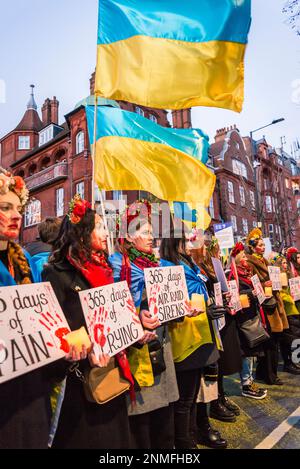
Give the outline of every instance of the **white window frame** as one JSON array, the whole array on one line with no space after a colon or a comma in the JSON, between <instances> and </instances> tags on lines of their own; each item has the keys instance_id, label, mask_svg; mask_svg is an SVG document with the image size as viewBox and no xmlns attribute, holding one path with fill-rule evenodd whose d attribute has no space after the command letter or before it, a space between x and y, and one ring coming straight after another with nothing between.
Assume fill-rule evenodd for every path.
<instances>
[{"instance_id":1,"label":"white window frame","mask_svg":"<svg viewBox=\"0 0 300 469\"><path fill-rule=\"evenodd\" d=\"M84 181L79 181L81 182L76 183L75 189L75 193L78 194L79 194L82 199L85 199L85 185Z\"/></svg>"},{"instance_id":2,"label":"white window frame","mask_svg":"<svg viewBox=\"0 0 300 469\"><path fill-rule=\"evenodd\" d=\"M236 233L238 231L237 228L237 219L235 215L231 215L231 221L234 233Z\"/></svg>"},{"instance_id":3,"label":"white window frame","mask_svg":"<svg viewBox=\"0 0 300 469\"><path fill-rule=\"evenodd\" d=\"M232 181L227 181L228 197L229 202L231 203L235 203L234 192L234 186Z\"/></svg>"},{"instance_id":4,"label":"white window frame","mask_svg":"<svg viewBox=\"0 0 300 469\"><path fill-rule=\"evenodd\" d=\"M18 139L18 150L30 150L30 136L19 136Z\"/></svg>"},{"instance_id":5,"label":"white window frame","mask_svg":"<svg viewBox=\"0 0 300 469\"><path fill-rule=\"evenodd\" d=\"M158 122L158 120L156 116L150 113L149 116L150 121L152 121L152 122L157 124Z\"/></svg>"},{"instance_id":6,"label":"white window frame","mask_svg":"<svg viewBox=\"0 0 300 469\"><path fill-rule=\"evenodd\" d=\"M240 200L242 208L243 207L245 206L245 190L243 186L239 186Z\"/></svg>"},{"instance_id":7,"label":"white window frame","mask_svg":"<svg viewBox=\"0 0 300 469\"><path fill-rule=\"evenodd\" d=\"M25 209L24 220L24 226L25 228L33 226L39 224L41 221L41 202L37 199L32 199L27 205Z\"/></svg>"},{"instance_id":8,"label":"white window frame","mask_svg":"<svg viewBox=\"0 0 300 469\"><path fill-rule=\"evenodd\" d=\"M214 204L213 196L210 201L209 208L209 213L211 218L213 219L215 215Z\"/></svg>"},{"instance_id":9,"label":"white window frame","mask_svg":"<svg viewBox=\"0 0 300 469\"><path fill-rule=\"evenodd\" d=\"M249 231L248 226L248 220L244 218L242 220L243 230L243 234L246 235L247 235Z\"/></svg>"},{"instance_id":10,"label":"white window frame","mask_svg":"<svg viewBox=\"0 0 300 469\"><path fill-rule=\"evenodd\" d=\"M76 136L76 155L77 155L83 152L85 147L85 136L83 131L79 131L77 135Z\"/></svg>"},{"instance_id":11,"label":"white window frame","mask_svg":"<svg viewBox=\"0 0 300 469\"><path fill-rule=\"evenodd\" d=\"M255 196L254 192L250 190L250 201L252 210L255 210Z\"/></svg>"},{"instance_id":12,"label":"white window frame","mask_svg":"<svg viewBox=\"0 0 300 469\"><path fill-rule=\"evenodd\" d=\"M242 162L236 159L233 159L232 161L233 173L244 177L247 179L247 170L246 165Z\"/></svg>"},{"instance_id":13,"label":"white window frame","mask_svg":"<svg viewBox=\"0 0 300 469\"><path fill-rule=\"evenodd\" d=\"M143 117L144 117L144 110L138 106L135 106L135 112L139 115Z\"/></svg>"},{"instance_id":14,"label":"white window frame","mask_svg":"<svg viewBox=\"0 0 300 469\"><path fill-rule=\"evenodd\" d=\"M273 213L272 206L272 199L270 195L266 195L268 196L265 196L265 200L266 212L269 213Z\"/></svg>"},{"instance_id":15,"label":"white window frame","mask_svg":"<svg viewBox=\"0 0 300 469\"><path fill-rule=\"evenodd\" d=\"M59 217L63 216L64 214L64 188L59 188L57 189L56 190L56 216Z\"/></svg>"}]
</instances>

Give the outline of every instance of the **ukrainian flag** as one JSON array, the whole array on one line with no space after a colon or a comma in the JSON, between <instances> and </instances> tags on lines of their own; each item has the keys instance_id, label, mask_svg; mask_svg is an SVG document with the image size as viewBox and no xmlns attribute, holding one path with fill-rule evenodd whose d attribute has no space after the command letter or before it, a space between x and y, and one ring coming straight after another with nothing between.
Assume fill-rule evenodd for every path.
<instances>
[{"instance_id":1,"label":"ukrainian flag","mask_svg":"<svg viewBox=\"0 0 300 469\"><path fill-rule=\"evenodd\" d=\"M98 54L95 92L100 96L112 99L123 100L150 107L168 109L181 109L196 106L210 106L228 109L241 112L244 98L244 57L251 20L251 0L99 0Z\"/></svg>"},{"instance_id":2,"label":"ukrainian flag","mask_svg":"<svg viewBox=\"0 0 300 469\"><path fill-rule=\"evenodd\" d=\"M87 106L86 110L90 140L91 145L95 145L95 181L102 190L143 190L151 193L160 199L170 201L184 201L208 206L215 186L215 175L200 161L207 156L208 149L208 138L200 129L176 129L163 127L135 113L115 108L102 106L97 106L97 132L96 139L94 143L94 124L95 110L94 106Z\"/></svg>"}]
</instances>

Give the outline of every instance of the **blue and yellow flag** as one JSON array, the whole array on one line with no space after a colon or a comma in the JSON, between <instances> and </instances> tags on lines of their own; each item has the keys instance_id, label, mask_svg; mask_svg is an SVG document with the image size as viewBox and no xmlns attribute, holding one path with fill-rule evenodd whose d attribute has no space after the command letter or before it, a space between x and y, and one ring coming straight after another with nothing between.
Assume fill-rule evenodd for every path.
<instances>
[{"instance_id":1,"label":"blue and yellow flag","mask_svg":"<svg viewBox=\"0 0 300 469\"><path fill-rule=\"evenodd\" d=\"M201 162L206 156L208 149L208 138L200 129L176 129L163 127L135 113L115 108L102 106L97 107L97 129L96 142L94 142L94 124L95 110L94 106L87 106L86 110L90 140L91 145L95 144L95 181L102 190L138 190L148 191L160 199L170 201L184 201L208 206L215 186L215 175Z\"/></svg>"},{"instance_id":2,"label":"blue and yellow flag","mask_svg":"<svg viewBox=\"0 0 300 469\"><path fill-rule=\"evenodd\" d=\"M196 106L210 106L228 109L241 112L244 98L244 57L251 20L251 0L99 0L98 51L95 92L100 96L118 100L123 100L150 107L168 109L181 109Z\"/></svg>"}]
</instances>

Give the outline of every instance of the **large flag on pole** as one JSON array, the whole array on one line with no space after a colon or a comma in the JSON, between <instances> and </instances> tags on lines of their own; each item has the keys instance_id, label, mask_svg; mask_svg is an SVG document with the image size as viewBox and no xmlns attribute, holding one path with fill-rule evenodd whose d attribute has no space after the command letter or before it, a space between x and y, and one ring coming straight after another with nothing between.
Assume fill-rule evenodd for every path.
<instances>
[{"instance_id":1,"label":"large flag on pole","mask_svg":"<svg viewBox=\"0 0 300 469\"><path fill-rule=\"evenodd\" d=\"M244 57L251 20L251 0L99 0L98 51L95 91L99 96L119 100L123 100L151 107L167 109L181 109L196 106L211 106L241 111L244 98Z\"/></svg>"},{"instance_id":2,"label":"large flag on pole","mask_svg":"<svg viewBox=\"0 0 300 469\"><path fill-rule=\"evenodd\" d=\"M181 201L208 206L215 186L215 175L200 161L206 157L208 149L208 138L200 129L176 129L163 127L135 113L114 108L102 106L97 106L97 121L96 142L94 138L95 106L87 106L86 109L90 141L91 145L95 145L94 151L95 157L95 181L102 190L143 190L151 193L160 199L170 201Z\"/></svg>"}]
</instances>

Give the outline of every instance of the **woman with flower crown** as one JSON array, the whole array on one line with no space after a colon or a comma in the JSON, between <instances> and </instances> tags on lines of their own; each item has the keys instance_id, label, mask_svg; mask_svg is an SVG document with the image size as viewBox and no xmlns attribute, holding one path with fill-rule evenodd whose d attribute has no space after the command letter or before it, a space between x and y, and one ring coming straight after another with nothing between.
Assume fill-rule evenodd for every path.
<instances>
[{"instance_id":1,"label":"woman with flower crown","mask_svg":"<svg viewBox=\"0 0 300 469\"><path fill-rule=\"evenodd\" d=\"M47 367L38 369L7 382L0 384L0 398L1 402L0 421L0 449L24 449L47 448L51 412L50 401L50 388L46 374ZM28 192L23 179L0 168L0 283L2 287L8 286L29 284L35 281L34 269L32 269L30 258L15 241L18 237L20 232L23 210L28 198Z\"/></svg>"},{"instance_id":2,"label":"woman with flower crown","mask_svg":"<svg viewBox=\"0 0 300 469\"><path fill-rule=\"evenodd\" d=\"M282 299L281 298L279 292L273 291L272 294L262 305L266 323L267 330L271 339L264 344L264 357L259 357L256 370L256 378L261 380L271 385L281 385L283 384L277 375L279 344L283 330L288 329L289 325L287 319ZM246 242L250 252L247 257L249 265L252 267L253 275L257 274L263 287L272 287L272 283L270 279L268 270L269 262L264 258L265 246L261 230L255 227L248 235Z\"/></svg>"},{"instance_id":3,"label":"woman with flower crown","mask_svg":"<svg viewBox=\"0 0 300 469\"><path fill-rule=\"evenodd\" d=\"M49 260L49 264L42 273L43 281L50 281L67 320L72 331L77 330L86 325L78 293L79 291L94 288L113 283L113 272L106 255L107 243L107 233L104 227L103 219L92 209L90 204L76 195L70 204L69 214L63 220L57 240L54 245L52 255ZM58 423L52 446L53 448L110 449L124 449L129 447L129 429L125 395L123 394L102 405L87 401L83 386L84 374L94 367L104 367L108 365L110 358L104 354L97 356L83 346L81 351L71 347L67 358L71 363L65 365L57 375L57 381L66 378L64 396L61 407ZM125 351L120 353L116 357L116 362L124 378L128 380L133 390L133 381Z\"/></svg>"},{"instance_id":4,"label":"woman with flower crown","mask_svg":"<svg viewBox=\"0 0 300 469\"><path fill-rule=\"evenodd\" d=\"M142 341L129 348L128 353L130 364L136 383L136 404L134 408L128 407L130 428L133 448L140 449L174 449L174 413L173 404L179 397L170 341L167 324L160 325L157 319L150 316L145 290L144 269L160 265L153 252L153 229L151 223L151 205L146 201L139 201L129 206L122 217L119 225L120 239L119 237L120 251L113 255L110 259L114 269L114 277L116 281L127 280L136 307L139 311L140 318L145 330L145 335ZM154 345L158 345L157 339L162 350L165 367L165 371L158 371L154 374L150 358L149 351Z\"/></svg>"}]
</instances>

